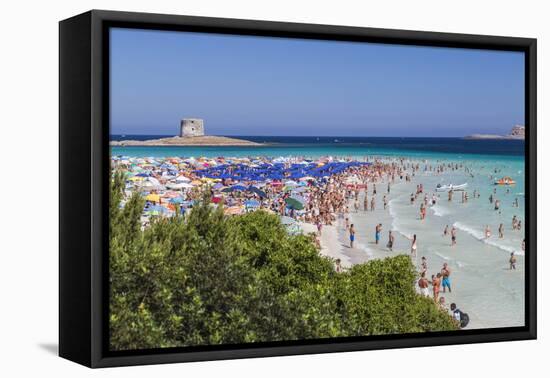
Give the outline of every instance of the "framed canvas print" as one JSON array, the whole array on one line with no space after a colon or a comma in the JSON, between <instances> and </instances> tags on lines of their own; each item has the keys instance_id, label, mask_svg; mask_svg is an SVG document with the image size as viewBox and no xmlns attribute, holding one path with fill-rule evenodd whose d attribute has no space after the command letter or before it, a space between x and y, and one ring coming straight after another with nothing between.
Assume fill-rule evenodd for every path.
<instances>
[{"instance_id":1,"label":"framed canvas print","mask_svg":"<svg viewBox=\"0 0 550 378\"><path fill-rule=\"evenodd\" d=\"M98 367L529 339L536 338L536 40L532 39L102 11L92 11L60 22L60 356L88 366Z\"/></svg>"}]
</instances>

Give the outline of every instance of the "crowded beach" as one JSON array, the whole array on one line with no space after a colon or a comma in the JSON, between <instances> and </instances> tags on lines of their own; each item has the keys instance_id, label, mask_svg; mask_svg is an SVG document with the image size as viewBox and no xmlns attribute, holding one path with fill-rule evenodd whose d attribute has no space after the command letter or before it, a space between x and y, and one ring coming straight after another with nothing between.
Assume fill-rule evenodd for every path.
<instances>
[{"instance_id":1,"label":"crowded beach","mask_svg":"<svg viewBox=\"0 0 550 378\"><path fill-rule=\"evenodd\" d=\"M373 259L405 253L410 255L418 270L417 291L422 295L428 296L460 321L458 314L463 314L468 308L459 310L456 303L447 302L445 296L475 308L476 302L468 299L466 289L463 296L453 294L456 290L451 284L451 277L461 277L461 263L456 260L441 260L421 247L432 243L436 246L435 240L419 240L418 236L396 230L392 206L397 198L403 199L410 209L410 218L425 226L429 207L435 212L440 201L464 204L482 197L479 189L469 193L463 185L425 188L421 177L460 173L466 176L474 175L467 166L460 163L440 162L436 164L426 164L406 158L379 159L371 158L358 159L325 157L313 159L293 157L282 157L271 159L263 157L216 158L142 157L112 156L112 169L126 172L126 197L139 190L146 202L141 219L143 229L156 217L186 216L205 189L210 191L212 203L222 205L226 216L236 216L252 211L261 210L278 214L289 233L306 233L314 235L320 253L333 259L336 272L344 271L352 265ZM473 249L472 245L461 241L458 227L451 223L437 231L439 247L456 251L461 242L465 249L464 256ZM504 225L495 225L499 235L492 235L488 224L482 231L486 242L504 236ZM506 260L502 259L507 269L515 272L519 259L512 251ZM488 199L498 212L501 205L495 188ZM521 223L516 216L511 220L514 232L521 228ZM478 327L489 324L479 320L474 313L473 318ZM469 283L477 281L466 276ZM517 206L517 197L511 206ZM520 247L525 252L525 243Z\"/></svg>"}]
</instances>

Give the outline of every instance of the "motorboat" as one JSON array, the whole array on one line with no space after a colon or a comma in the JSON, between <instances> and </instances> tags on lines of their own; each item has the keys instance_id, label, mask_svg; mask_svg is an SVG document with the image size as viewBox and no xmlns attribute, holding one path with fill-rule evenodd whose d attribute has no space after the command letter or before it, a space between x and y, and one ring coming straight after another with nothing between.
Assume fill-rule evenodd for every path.
<instances>
[{"instance_id":1,"label":"motorboat","mask_svg":"<svg viewBox=\"0 0 550 378\"><path fill-rule=\"evenodd\" d=\"M451 184L445 185L439 184L437 185L435 190L438 192L458 191L462 191L466 189L468 185L469 184L465 183L463 184L457 185Z\"/></svg>"},{"instance_id":2,"label":"motorboat","mask_svg":"<svg viewBox=\"0 0 550 378\"><path fill-rule=\"evenodd\" d=\"M515 185L516 183L511 177L507 176L504 177L500 179L496 180L495 180L494 184L497 185Z\"/></svg>"}]
</instances>

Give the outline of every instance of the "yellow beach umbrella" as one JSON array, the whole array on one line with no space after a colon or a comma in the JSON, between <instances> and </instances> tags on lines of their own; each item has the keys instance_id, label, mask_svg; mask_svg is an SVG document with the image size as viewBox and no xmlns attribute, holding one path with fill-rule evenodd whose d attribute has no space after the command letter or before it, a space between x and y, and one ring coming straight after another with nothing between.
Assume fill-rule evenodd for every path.
<instances>
[{"instance_id":1,"label":"yellow beach umbrella","mask_svg":"<svg viewBox=\"0 0 550 378\"><path fill-rule=\"evenodd\" d=\"M145 199L152 202L160 202L160 196L157 194L150 194L146 196Z\"/></svg>"}]
</instances>

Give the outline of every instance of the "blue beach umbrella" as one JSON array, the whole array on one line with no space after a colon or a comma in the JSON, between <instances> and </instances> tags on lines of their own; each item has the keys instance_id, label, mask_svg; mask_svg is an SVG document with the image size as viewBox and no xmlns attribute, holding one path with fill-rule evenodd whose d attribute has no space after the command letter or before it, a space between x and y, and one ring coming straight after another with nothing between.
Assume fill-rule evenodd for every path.
<instances>
[{"instance_id":1,"label":"blue beach umbrella","mask_svg":"<svg viewBox=\"0 0 550 378\"><path fill-rule=\"evenodd\" d=\"M267 194L265 192L254 186L250 186L248 189L249 191L254 193L258 195L261 198L266 198L267 196Z\"/></svg>"},{"instance_id":2,"label":"blue beach umbrella","mask_svg":"<svg viewBox=\"0 0 550 378\"><path fill-rule=\"evenodd\" d=\"M256 200L249 200L245 201L245 206L250 207L259 207L260 205L260 203Z\"/></svg>"}]
</instances>

